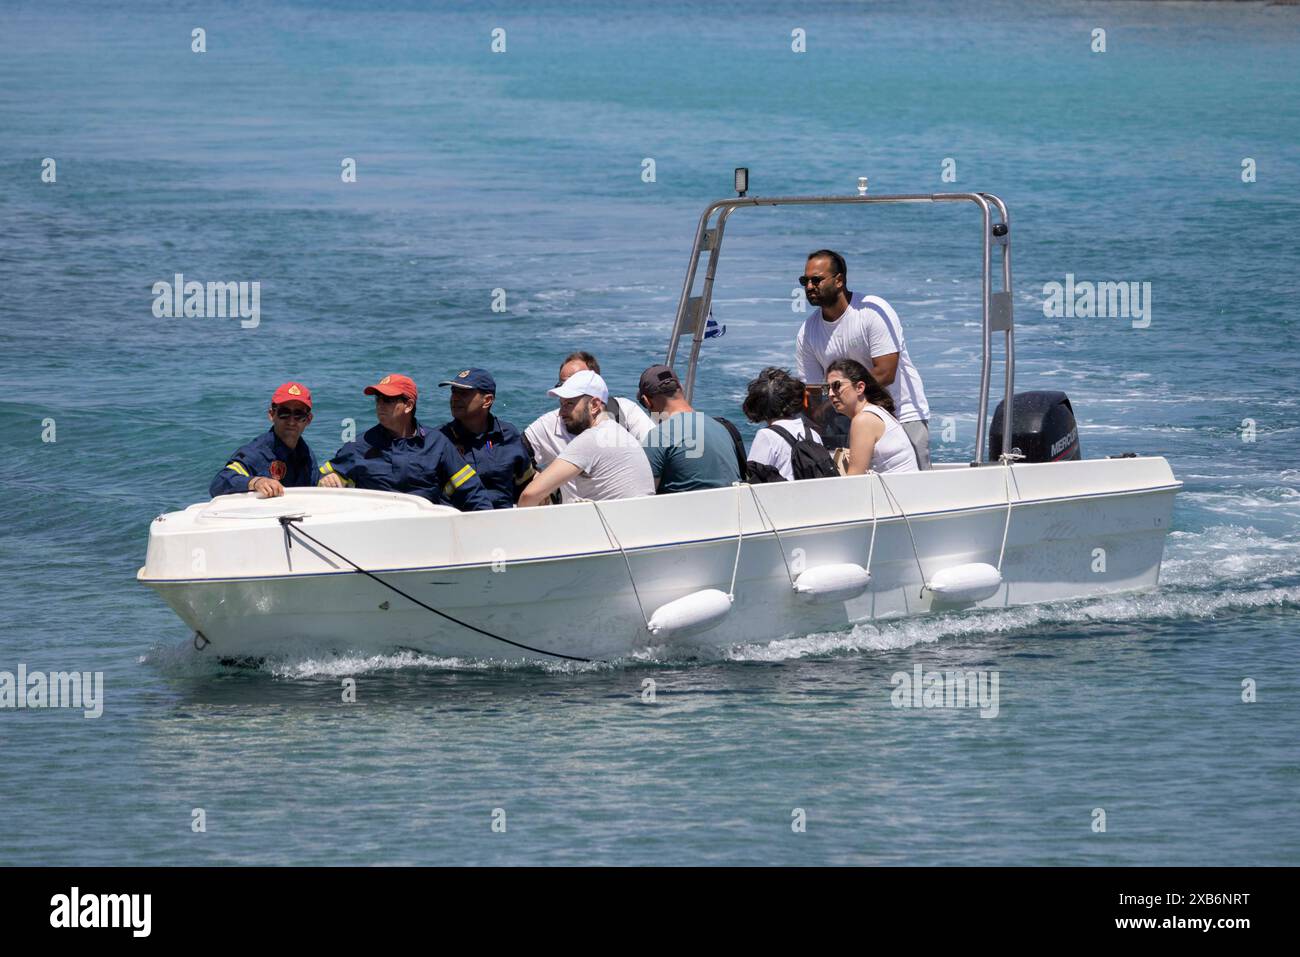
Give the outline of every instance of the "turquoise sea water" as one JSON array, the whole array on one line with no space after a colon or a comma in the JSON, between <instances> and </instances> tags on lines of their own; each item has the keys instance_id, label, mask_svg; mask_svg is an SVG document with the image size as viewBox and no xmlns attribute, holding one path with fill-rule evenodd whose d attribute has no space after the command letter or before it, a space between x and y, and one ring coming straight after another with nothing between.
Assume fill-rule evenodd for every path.
<instances>
[{"instance_id":1,"label":"turquoise sea water","mask_svg":"<svg viewBox=\"0 0 1300 957\"><path fill-rule=\"evenodd\" d=\"M104 671L104 715L0 709L0 863L948 863L1291 864L1300 862L1297 617L1300 604L1297 185L1300 174L1300 8L1246 3L915 4L522 5L518 8L425 4L7 4L0 13L0 669ZM733 166L750 166L753 194L851 193L860 174L880 193L978 189L1001 194L1013 214L1019 388L1064 388L1075 402L1086 456L1136 451L1167 456L1182 481L1160 589L1144 595L902 622L734 648L709 661L654 657L587 667L510 666L397 657L275 661L258 670L223 669L191 655L184 625L135 579L151 518L201 499L224 456L263 428L266 396L287 377L309 382L318 403L308 438L324 455L337 446L342 419L370 420L361 387L386 370L417 377L426 421L442 421L438 379L472 363L495 372L502 414L522 425L544 409L559 359L574 347L596 351L617 392L663 355L696 220L705 203L728 194ZM745 381L764 364L789 361L796 323L789 296L808 249L830 244L849 257L851 287L884 295L899 309L937 421L950 416L955 437L934 447L936 460L968 458L974 443L978 345L978 220L968 208L906 208L740 213L730 223L714 308L727 336L706 343L697 404L735 419ZM999 671L1000 714L892 708L890 676L916 666ZM261 282L261 321L153 317L151 285L181 272L189 279ZM1151 323L1042 316L1044 283L1077 280L1151 282ZM358 679L358 702L341 702L343 678ZM357 182L340 182L342 158L357 160ZM207 53L190 52L193 28L206 29ZM508 313L490 310L494 288L506 289ZM1242 679L1255 679L1258 701L1242 703ZM807 53L791 52L793 29L806 30ZM192 809L205 809L207 832L191 832ZM41 182L44 158L57 161L57 182ZM496 27L506 29L506 53L489 49Z\"/></svg>"}]
</instances>

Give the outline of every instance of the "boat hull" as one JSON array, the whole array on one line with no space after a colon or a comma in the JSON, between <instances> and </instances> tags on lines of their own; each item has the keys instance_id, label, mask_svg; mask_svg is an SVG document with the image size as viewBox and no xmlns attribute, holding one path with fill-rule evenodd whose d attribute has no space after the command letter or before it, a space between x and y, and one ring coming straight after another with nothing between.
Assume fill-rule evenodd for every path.
<instances>
[{"instance_id":1,"label":"boat hull","mask_svg":"<svg viewBox=\"0 0 1300 957\"><path fill-rule=\"evenodd\" d=\"M439 657L617 659L657 645L713 649L947 609L924 585L939 570L973 562L1000 566L1002 581L994 595L955 607L1008 607L1155 587L1178 484L1163 459L1149 458L938 470L897 476L866 476L722 489L636 500L463 514L406 496L323 489L292 490L280 500L231 495L158 518L151 529L149 557L139 575L206 641L204 653L227 657L414 650ZM732 609L712 628L680 638L661 639L645 626L657 608L704 588L733 593ZM866 590L853 598L818 601L796 593L791 580L806 568L856 562L871 574ZM284 514L302 514L287 531L277 519ZM342 556L374 574L360 574Z\"/></svg>"}]
</instances>

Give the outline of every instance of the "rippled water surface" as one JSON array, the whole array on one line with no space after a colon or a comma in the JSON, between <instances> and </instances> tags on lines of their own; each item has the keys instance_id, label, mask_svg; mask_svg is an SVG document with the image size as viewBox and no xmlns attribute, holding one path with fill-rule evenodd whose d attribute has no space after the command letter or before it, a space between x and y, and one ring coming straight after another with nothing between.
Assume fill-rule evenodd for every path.
<instances>
[{"instance_id":1,"label":"rippled water surface","mask_svg":"<svg viewBox=\"0 0 1300 957\"><path fill-rule=\"evenodd\" d=\"M1297 216L1300 8L1258 4L926 3L872 5L529 5L514 12L432 4L11 4L0 37L0 477L0 667L104 672L104 715L0 709L0 863L1300 863L1297 624L1300 595ZM287 377L311 383L318 415L307 437L328 455L344 418L371 419L361 386L382 370L409 371L426 391L425 420L442 421L437 380L471 363L495 372L502 415L522 425L541 412L560 357L574 347L595 351L619 393L664 352L696 218L747 164L755 194L848 193L862 174L877 192L987 189L1009 202L1014 232L1019 387L1068 391L1089 457L1132 451L1165 455L1182 481L1159 590L1135 596L914 620L732 648L706 661L650 653L610 664L562 667L394 657L273 660L258 669L227 669L192 653L183 624L134 578L153 516L201 499L223 457L262 428L266 394ZM936 418L952 420L935 458L962 461L974 446L979 344L978 221L971 209L907 207L737 214L729 227L714 307L728 334L705 344L698 405L734 418L748 377L792 352L791 291L808 249L830 244L849 257L851 287L884 295L899 309ZM999 713L893 708L891 676L916 666L998 671ZM151 285L181 272L189 278L261 282L261 320L154 318ZM1151 282L1151 323L1043 316L1043 284L1077 280ZM342 158L357 160L357 183L340 182ZM190 52L191 29L202 26L209 52ZM490 52L493 28L507 30L507 52ZM341 701L343 678L358 680L356 704ZM508 313L490 311L494 288L506 289ZM793 29L807 30L807 53L790 51ZM1090 52L1093 29L1106 29L1107 52ZM57 182L40 181L44 158L57 161ZM957 183L939 180L945 158L956 161Z\"/></svg>"}]
</instances>

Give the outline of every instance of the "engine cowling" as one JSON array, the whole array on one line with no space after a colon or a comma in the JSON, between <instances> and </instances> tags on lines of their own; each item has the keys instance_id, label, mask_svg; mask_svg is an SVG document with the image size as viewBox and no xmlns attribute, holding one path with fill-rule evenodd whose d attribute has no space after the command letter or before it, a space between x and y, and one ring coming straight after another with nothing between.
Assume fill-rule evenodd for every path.
<instances>
[{"instance_id":1,"label":"engine cowling","mask_svg":"<svg viewBox=\"0 0 1300 957\"><path fill-rule=\"evenodd\" d=\"M1077 425L1070 401L1063 391L1032 391L1015 394L1013 398L1012 447L1025 456L1022 461L1034 463L1077 460L1082 458ZM989 459L995 462L1003 452L1003 417L1004 401L998 404L989 423Z\"/></svg>"}]
</instances>

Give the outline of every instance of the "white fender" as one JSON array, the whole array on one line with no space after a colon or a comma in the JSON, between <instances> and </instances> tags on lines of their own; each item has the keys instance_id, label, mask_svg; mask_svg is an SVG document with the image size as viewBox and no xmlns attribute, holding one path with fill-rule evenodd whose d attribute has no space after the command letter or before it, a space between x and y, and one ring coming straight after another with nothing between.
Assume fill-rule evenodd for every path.
<instances>
[{"instance_id":1,"label":"white fender","mask_svg":"<svg viewBox=\"0 0 1300 957\"><path fill-rule=\"evenodd\" d=\"M847 601L857 597L865 591L870 581L870 574L862 566L852 563L826 565L808 569L795 578L794 589L802 599L813 602L824 602Z\"/></svg>"},{"instance_id":2,"label":"white fender","mask_svg":"<svg viewBox=\"0 0 1300 957\"><path fill-rule=\"evenodd\" d=\"M648 623L649 631L658 638L680 638L700 633L716 626L727 616L732 606L732 597L718 589L704 589L667 603L655 610Z\"/></svg>"},{"instance_id":3,"label":"white fender","mask_svg":"<svg viewBox=\"0 0 1300 957\"><path fill-rule=\"evenodd\" d=\"M997 568L985 563L969 563L943 569L932 577L926 586L935 596L936 600L946 604L967 604L991 598L1001 587L1002 577Z\"/></svg>"}]
</instances>

